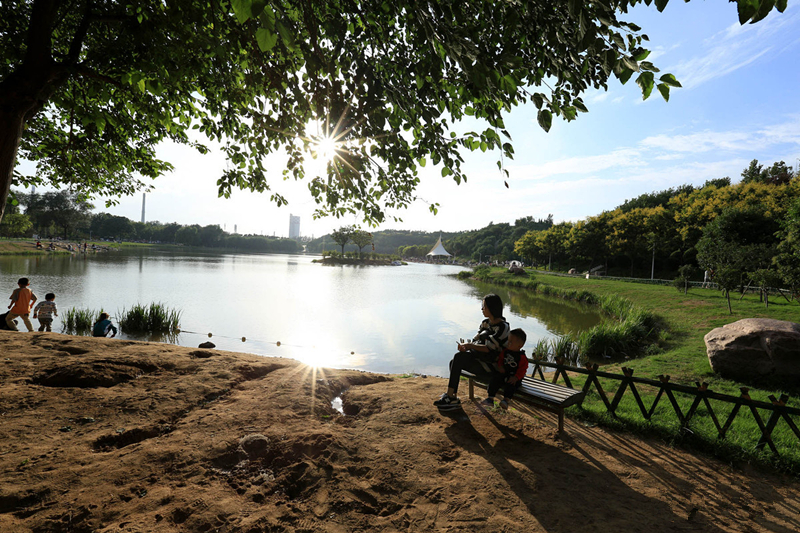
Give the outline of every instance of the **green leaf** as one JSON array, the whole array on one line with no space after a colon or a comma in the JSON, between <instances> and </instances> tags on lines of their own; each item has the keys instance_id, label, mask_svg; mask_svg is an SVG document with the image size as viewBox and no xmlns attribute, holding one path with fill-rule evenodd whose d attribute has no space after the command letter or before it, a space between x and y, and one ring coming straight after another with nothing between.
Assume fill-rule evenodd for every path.
<instances>
[{"instance_id":1,"label":"green leaf","mask_svg":"<svg viewBox=\"0 0 800 533\"><path fill-rule=\"evenodd\" d=\"M427 162L426 158L420 158L418 161L421 167L426 167Z\"/></svg>"},{"instance_id":2,"label":"green leaf","mask_svg":"<svg viewBox=\"0 0 800 533\"><path fill-rule=\"evenodd\" d=\"M669 86L663 83L657 84L657 88L664 100L668 102L669 100Z\"/></svg>"},{"instance_id":3,"label":"green leaf","mask_svg":"<svg viewBox=\"0 0 800 533\"><path fill-rule=\"evenodd\" d=\"M650 55L651 51L644 49L642 49L633 54L633 59L638 62L638 61L642 61L644 60Z\"/></svg>"},{"instance_id":4,"label":"green leaf","mask_svg":"<svg viewBox=\"0 0 800 533\"><path fill-rule=\"evenodd\" d=\"M659 12L663 12L668 2L668 0L655 0L655 5Z\"/></svg>"},{"instance_id":5,"label":"green leaf","mask_svg":"<svg viewBox=\"0 0 800 533\"><path fill-rule=\"evenodd\" d=\"M759 6L759 0L737 0L738 13L739 19L740 24L744 24L754 16L758 10Z\"/></svg>"},{"instance_id":6,"label":"green leaf","mask_svg":"<svg viewBox=\"0 0 800 533\"><path fill-rule=\"evenodd\" d=\"M443 167L441 172L441 176L444 177L446 177L453 174L452 170L451 169L447 167Z\"/></svg>"},{"instance_id":7,"label":"green leaf","mask_svg":"<svg viewBox=\"0 0 800 533\"><path fill-rule=\"evenodd\" d=\"M639 71L639 66L636 61L631 58L626 56L622 56L622 64L628 69L632 71Z\"/></svg>"},{"instance_id":8,"label":"green leaf","mask_svg":"<svg viewBox=\"0 0 800 533\"><path fill-rule=\"evenodd\" d=\"M661 82L673 87L679 87L677 88L683 87L673 74L668 74L663 75L659 78Z\"/></svg>"},{"instance_id":9,"label":"green leaf","mask_svg":"<svg viewBox=\"0 0 800 533\"><path fill-rule=\"evenodd\" d=\"M777 10L782 13L784 12L787 6L787 0L776 0L775 5Z\"/></svg>"},{"instance_id":10,"label":"green leaf","mask_svg":"<svg viewBox=\"0 0 800 533\"><path fill-rule=\"evenodd\" d=\"M237 19L239 23L243 23L251 18L252 8L252 0L232 0L231 5L232 6Z\"/></svg>"},{"instance_id":11,"label":"green leaf","mask_svg":"<svg viewBox=\"0 0 800 533\"><path fill-rule=\"evenodd\" d=\"M643 61L639 63L639 65L642 70L647 70L655 72L659 72L659 69L654 66L651 62Z\"/></svg>"},{"instance_id":12,"label":"green leaf","mask_svg":"<svg viewBox=\"0 0 800 533\"><path fill-rule=\"evenodd\" d=\"M761 0L758 11L755 16L751 18L751 23L755 23L763 19L767 16L774 6L775 2L774 0Z\"/></svg>"},{"instance_id":13,"label":"green leaf","mask_svg":"<svg viewBox=\"0 0 800 533\"><path fill-rule=\"evenodd\" d=\"M636 82L640 87L642 91L643 97L643 101L650 97L654 84L654 74L651 72L644 72L637 77Z\"/></svg>"},{"instance_id":14,"label":"green leaf","mask_svg":"<svg viewBox=\"0 0 800 533\"><path fill-rule=\"evenodd\" d=\"M623 85L626 84L632 75L634 71L626 68L621 71L621 72L617 74L617 77Z\"/></svg>"},{"instance_id":15,"label":"green leaf","mask_svg":"<svg viewBox=\"0 0 800 533\"><path fill-rule=\"evenodd\" d=\"M568 6L569 12L571 16L577 19L580 13L583 8L583 0L569 0Z\"/></svg>"},{"instance_id":16,"label":"green leaf","mask_svg":"<svg viewBox=\"0 0 800 533\"><path fill-rule=\"evenodd\" d=\"M271 50L276 44L278 39L278 35L264 28L259 28L256 32L256 39L259 47L262 52L266 52Z\"/></svg>"},{"instance_id":17,"label":"green leaf","mask_svg":"<svg viewBox=\"0 0 800 533\"><path fill-rule=\"evenodd\" d=\"M543 109L538 112L537 117L537 121L540 126L544 131L549 132L552 122L552 115L550 111L546 109Z\"/></svg>"},{"instance_id":18,"label":"green leaf","mask_svg":"<svg viewBox=\"0 0 800 533\"><path fill-rule=\"evenodd\" d=\"M577 109L577 110L581 112L586 113L588 112L588 109L580 98L577 98L573 100L573 104Z\"/></svg>"}]
</instances>

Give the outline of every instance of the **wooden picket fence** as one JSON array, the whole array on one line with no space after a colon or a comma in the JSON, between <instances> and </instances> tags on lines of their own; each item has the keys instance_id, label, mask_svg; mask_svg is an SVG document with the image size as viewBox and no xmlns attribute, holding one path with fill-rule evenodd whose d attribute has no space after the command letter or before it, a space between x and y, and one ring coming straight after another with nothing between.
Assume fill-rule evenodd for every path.
<instances>
[{"instance_id":1,"label":"wooden picket fence","mask_svg":"<svg viewBox=\"0 0 800 533\"><path fill-rule=\"evenodd\" d=\"M609 413L616 418L616 411L625 393L630 390L645 420L651 420L660 401L665 395L672 407L682 428L686 428L697 413L699 406L704 405L718 433L718 439L725 439L734 420L744 408L744 412L750 411L761 431L761 435L756 445L759 450L768 445L774 454L780 455L777 447L773 441L772 434L782 419L800 441L800 430L792 416L800 418L800 408L788 406L789 396L784 394L777 398L773 395L768 396L771 403L752 399L749 394L749 389L744 387L740 388L741 393L739 397L714 392L708 389L708 384L697 382L695 387L670 382L670 376L660 375L657 380L635 377L633 369L622 367L623 375L600 371L597 364L588 364L583 368L565 365L563 359L558 358L555 363L541 359L532 359L532 376L546 381L542 368L552 368L555 372L550 382L555 383L562 377L566 386L574 389L569 373L582 374L588 376L581 389L587 394L593 386ZM655 387L658 391L651 406L647 409L637 388L637 384ZM709 400L713 400L727 404L733 404L733 408L722 424ZM611 400L601 384L599 378L621 382ZM681 408L676 398L676 393L695 397L686 413ZM765 423L759 410L770 412Z\"/></svg>"}]
</instances>

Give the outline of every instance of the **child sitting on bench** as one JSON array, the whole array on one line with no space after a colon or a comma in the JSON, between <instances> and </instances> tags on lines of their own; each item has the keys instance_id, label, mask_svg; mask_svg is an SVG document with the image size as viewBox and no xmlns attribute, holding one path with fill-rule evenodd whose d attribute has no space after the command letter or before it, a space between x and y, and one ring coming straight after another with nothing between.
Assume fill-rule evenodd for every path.
<instances>
[{"instance_id":1,"label":"child sitting on bench","mask_svg":"<svg viewBox=\"0 0 800 533\"><path fill-rule=\"evenodd\" d=\"M502 387L503 391L503 398L500 402L500 408L508 410L508 403L512 398L526 374L528 366L528 361L525 353L522 349L526 340L526 334L523 329L518 328L509 332L507 347L499 353L496 365L496 370L491 377L487 385L487 397L481 404L494 407L495 395Z\"/></svg>"}]
</instances>

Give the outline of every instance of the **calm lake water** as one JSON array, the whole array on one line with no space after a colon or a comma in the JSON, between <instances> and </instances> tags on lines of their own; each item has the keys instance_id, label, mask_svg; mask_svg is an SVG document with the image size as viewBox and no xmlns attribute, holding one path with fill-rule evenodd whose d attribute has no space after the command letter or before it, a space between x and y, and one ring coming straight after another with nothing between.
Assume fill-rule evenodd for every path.
<instances>
[{"instance_id":1,"label":"calm lake water","mask_svg":"<svg viewBox=\"0 0 800 533\"><path fill-rule=\"evenodd\" d=\"M60 315L70 307L104 309L112 315L135 304L157 302L182 311L182 332L173 343L192 347L210 339L219 349L294 358L312 365L392 373L414 372L446 376L448 362L456 351L456 339L471 337L482 319L481 296L496 291L506 304L505 316L513 327L521 327L527 332L529 349L537 340L589 328L600 321L599 315L569 304L534 297L523 291L507 291L498 287L457 280L453 275L464 268L446 265L411 264L398 267L324 266L312 263L313 255L259 255L200 253L171 248L133 248L114 253L12 257L0 256L0 293L11 294L19 277L30 277L32 289L41 300L47 292L55 292ZM62 331L61 318L54 318L53 331Z\"/></svg>"}]
</instances>

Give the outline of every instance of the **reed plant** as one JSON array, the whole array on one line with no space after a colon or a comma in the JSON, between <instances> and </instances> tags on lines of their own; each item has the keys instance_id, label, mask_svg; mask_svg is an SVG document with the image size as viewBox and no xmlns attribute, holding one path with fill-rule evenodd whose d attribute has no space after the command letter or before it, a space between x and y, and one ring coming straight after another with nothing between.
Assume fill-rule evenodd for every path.
<instances>
[{"instance_id":1,"label":"reed plant","mask_svg":"<svg viewBox=\"0 0 800 533\"><path fill-rule=\"evenodd\" d=\"M573 334L568 334L559 337L551 338L551 344L553 357L554 359L563 358L566 363L574 366L578 364L580 360L580 346Z\"/></svg>"},{"instance_id":2,"label":"reed plant","mask_svg":"<svg viewBox=\"0 0 800 533\"><path fill-rule=\"evenodd\" d=\"M533 347L531 354L532 358L537 359L541 359L550 360L550 349L551 345L548 339L544 338L540 338L537 342Z\"/></svg>"},{"instance_id":3,"label":"reed plant","mask_svg":"<svg viewBox=\"0 0 800 533\"><path fill-rule=\"evenodd\" d=\"M171 309L160 303L154 302L148 305L136 304L129 309L125 308L117 313L120 328L127 333L148 333L175 334L179 333L180 327L180 319L182 312L179 310Z\"/></svg>"},{"instance_id":4,"label":"reed plant","mask_svg":"<svg viewBox=\"0 0 800 533\"><path fill-rule=\"evenodd\" d=\"M95 310L87 308L73 308L66 309L63 316L62 323L63 329L67 332L84 332L90 330L99 317L103 310Z\"/></svg>"}]
</instances>

